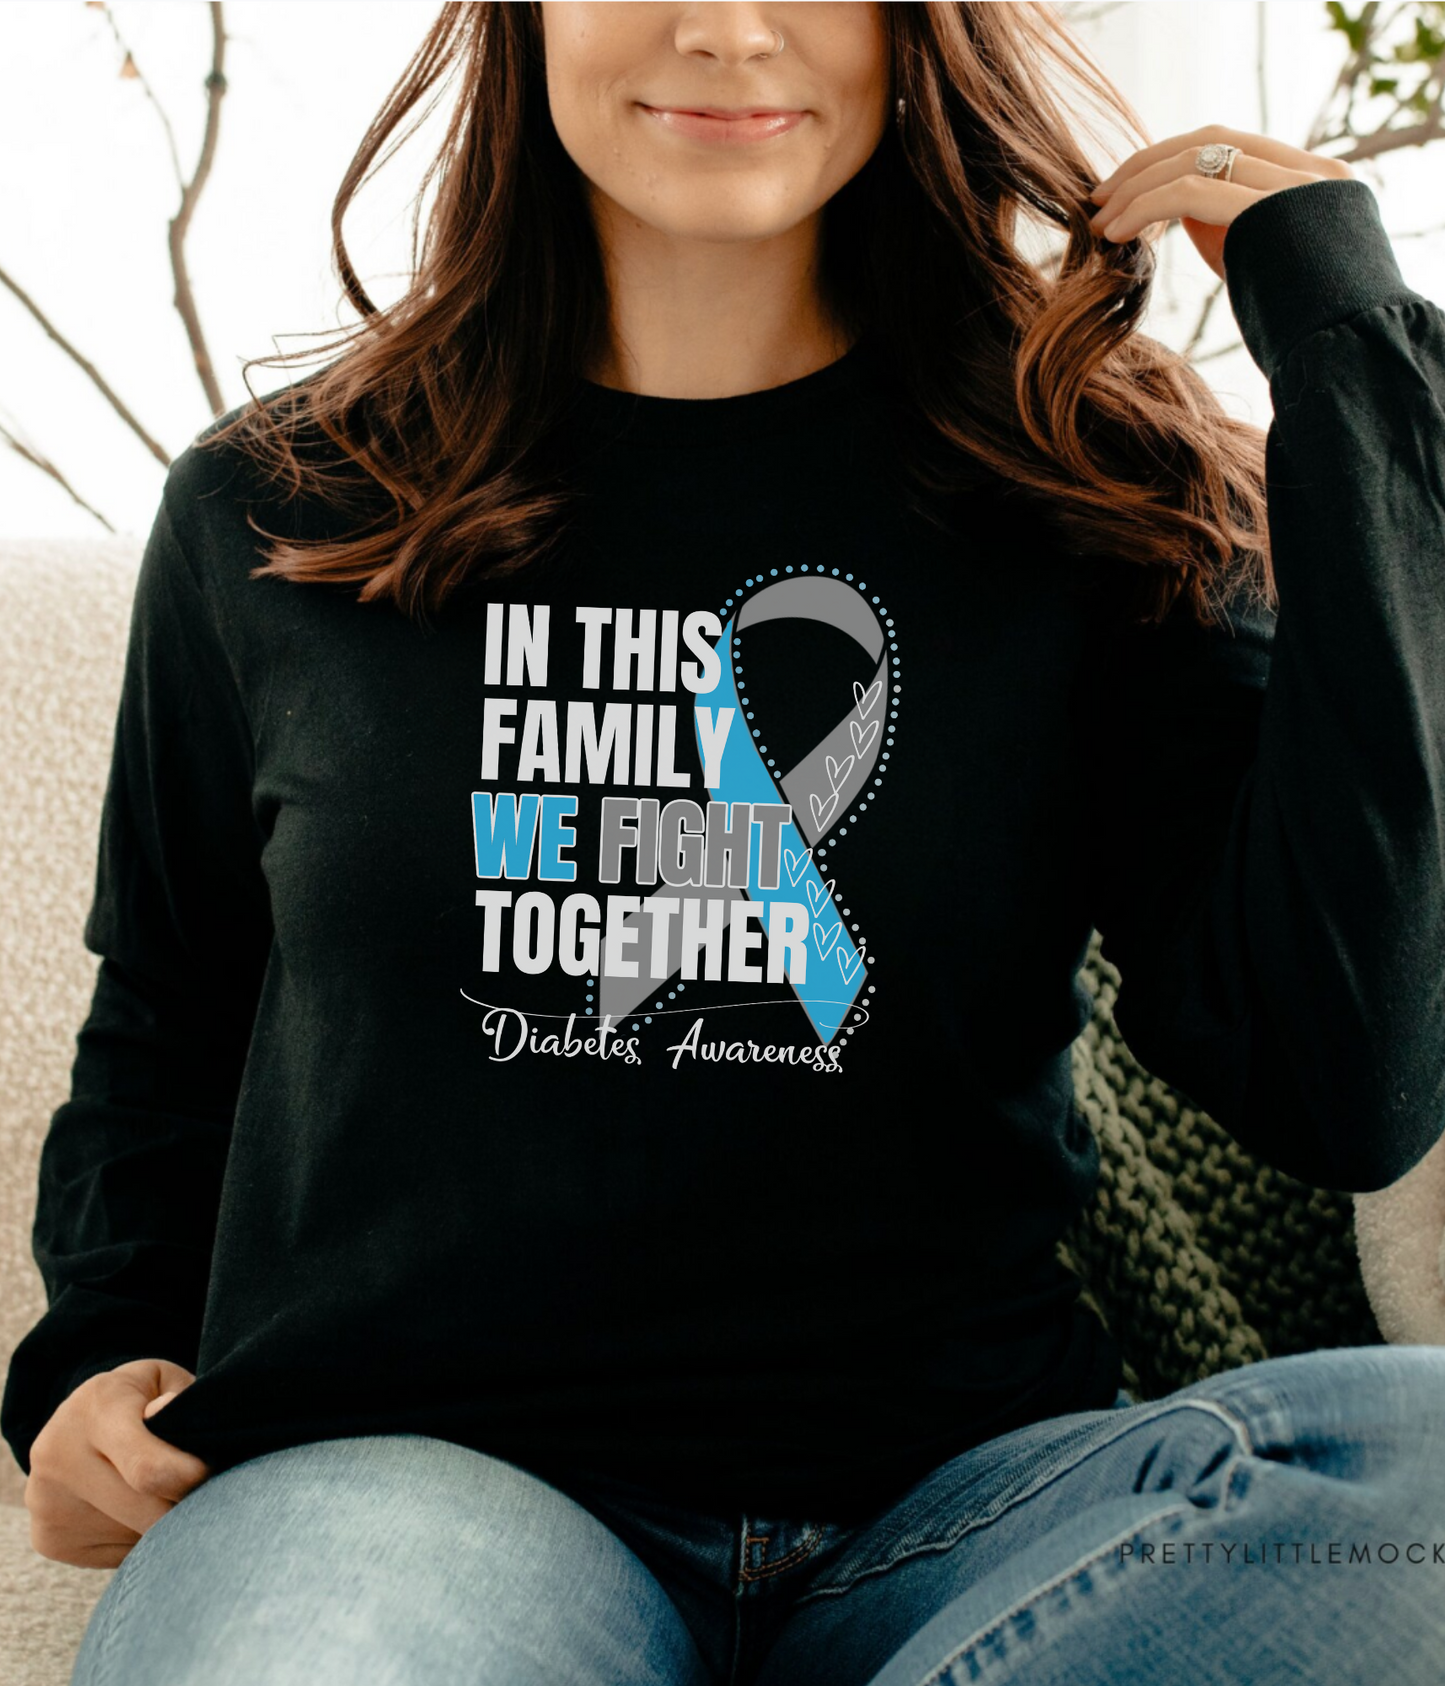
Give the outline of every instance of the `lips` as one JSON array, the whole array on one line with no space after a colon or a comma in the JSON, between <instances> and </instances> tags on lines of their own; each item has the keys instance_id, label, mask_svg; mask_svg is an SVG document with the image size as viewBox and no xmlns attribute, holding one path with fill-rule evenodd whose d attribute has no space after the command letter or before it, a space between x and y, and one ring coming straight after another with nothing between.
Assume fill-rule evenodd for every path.
<instances>
[{"instance_id":1,"label":"lips","mask_svg":"<svg viewBox=\"0 0 1445 1686\"><path fill-rule=\"evenodd\" d=\"M654 107L649 109L664 111L676 111L715 118L733 120L743 118L771 116L790 114L789 108L724 108L702 107L676 108L658 108Z\"/></svg>"},{"instance_id":2,"label":"lips","mask_svg":"<svg viewBox=\"0 0 1445 1686\"><path fill-rule=\"evenodd\" d=\"M781 108L661 108L643 104L639 107L650 119L669 132L688 138L724 144L746 143L781 135L795 128L807 114L804 110Z\"/></svg>"}]
</instances>

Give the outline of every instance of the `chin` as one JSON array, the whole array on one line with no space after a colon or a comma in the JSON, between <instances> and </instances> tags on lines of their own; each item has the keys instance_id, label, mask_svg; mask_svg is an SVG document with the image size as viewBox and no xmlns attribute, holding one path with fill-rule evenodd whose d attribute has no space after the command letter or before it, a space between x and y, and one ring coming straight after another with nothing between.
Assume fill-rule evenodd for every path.
<instances>
[{"instance_id":1,"label":"chin","mask_svg":"<svg viewBox=\"0 0 1445 1686\"><path fill-rule=\"evenodd\" d=\"M766 211L760 210L754 215L717 216L716 207L710 207L696 218L680 218L662 223L654 216L648 219L658 230L676 238L717 243L751 242L774 238L784 233L801 218L779 216L775 206L770 206Z\"/></svg>"}]
</instances>

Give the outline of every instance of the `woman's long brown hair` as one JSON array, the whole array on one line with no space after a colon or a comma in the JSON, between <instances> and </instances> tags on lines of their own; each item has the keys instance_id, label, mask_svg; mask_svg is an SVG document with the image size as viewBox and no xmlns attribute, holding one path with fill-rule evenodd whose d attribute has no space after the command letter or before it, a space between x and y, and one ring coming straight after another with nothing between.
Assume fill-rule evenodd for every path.
<instances>
[{"instance_id":1,"label":"woman's long brown hair","mask_svg":"<svg viewBox=\"0 0 1445 1686\"><path fill-rule=\"evenodd\" d=\"M822 284L838 320L875 340L895 400L900 453L921 502L993 476L1046 523L1068 555L1123 564L1137 619L1158 620L1183 593L1187 612L1208 625L1241 579L1266 604L1276 602L1265 515L1263 430L1231 417L1186 359L1138 331L1154 268L1149 242L1108 243L1089 231L1091 168L1075 134L1085 102L1149 142L1141 121L1048 5L929 2L883 6L894 86L907 114L823 211ZM603 269L578 173L550 121L538 8L531 4L446 4L363 139L333 202L333 259L360 322L339 332L343 351L318 371L260 399L250 385L250 368L317 356L307 349L246 361L249 402L202 437L207 446L233 439L288 491L368 515L317 540L271 534L260 572L302 581L361 582L361 600L384 598L421 619L469 577L510 573L548 552L564 528L569 498L564 455L549 448L579 374L606 339L608 313ZM455 75L460 92L415 202L410 283L396 304L379 309L354 272L341 227L355 193L433 109ZM1022 222L1065 237L1053 264L1027 255L1019 238Z\"/></svg>"}]
</instances>

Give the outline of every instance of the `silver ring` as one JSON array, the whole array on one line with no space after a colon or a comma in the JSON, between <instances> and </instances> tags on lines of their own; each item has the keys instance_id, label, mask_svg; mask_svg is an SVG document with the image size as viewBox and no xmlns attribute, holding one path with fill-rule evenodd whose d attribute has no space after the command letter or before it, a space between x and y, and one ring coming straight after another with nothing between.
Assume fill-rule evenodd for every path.
<instances>
[{"instance_id":1,"label":"silver ring","mask_svg":"<svg viewBox=\"0 0 1445 1686\"><path fill-rule=\"evenodd\" d=\"M1235 160L1240 152L1239 148L1223 143L1210 143L1200 148L1196 153L1195 167L1197 172L1206 176L1230 181Z\"/></svg>"},{"instance_id":2,"label":"silver ring","mask_svg":"<svg viewBox=\"0 0 1445 1686\"><path fill-rule=\"evenodd\" d=\"M784 50L785 44L784 38L779 31L773 28L773 32L778 44L772 53L753 55L767 59L778 56Z\"/></svg>"}]
</instances>

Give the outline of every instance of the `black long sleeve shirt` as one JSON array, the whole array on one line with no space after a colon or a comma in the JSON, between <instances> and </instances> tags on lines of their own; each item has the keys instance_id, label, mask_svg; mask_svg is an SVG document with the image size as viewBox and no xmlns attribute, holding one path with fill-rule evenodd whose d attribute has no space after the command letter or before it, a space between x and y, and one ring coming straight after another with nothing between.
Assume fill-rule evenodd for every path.
<instances>
[{"instance_id":1,"label":"black long sleeve shirt","mask_svg":"<svg viewBox=\"0 0 1445 1686\"><path fill-rule=\"evenodd\" d=\"M138 579L86 944L101 958L93 1004L43 1150L34 1248L51 1304L13 1355L0 1426L23 1468L44 1420L84 1377L134 1357L171 1357L199 1375L150 1427L218 1467L299 1440L395 1429L445 1436L552 1474L618 1473L701 1503L844 1516L881 1502L946 1457L1024 1422L1113 1401L1119 1354L1054 1256L1057 1238L1095 1190L1099 1149L1073 1101L1069 1050L1089 1011L1077 974L1095 926L1124 978L1116 1018L1137 1055L1273 1164L1327 1188L1373 1190L1405 1174L1445 1127L1445 313L1404 284L1366 184L1328 179L1267 196L1236 218L1225 247L1232 307L1273 394L1268 495L1279 613L1235 601L1226 627L1123 625L1037 522L985 487L949 537L908 508L890 472L867 344L798 381L737 397L689 402L581 386L578 518L554 556L456 598L426 626L342 588L249 578L261 526L286 525L238 451L189 449L173 464Z\"/></svg>"}]
</instances>

